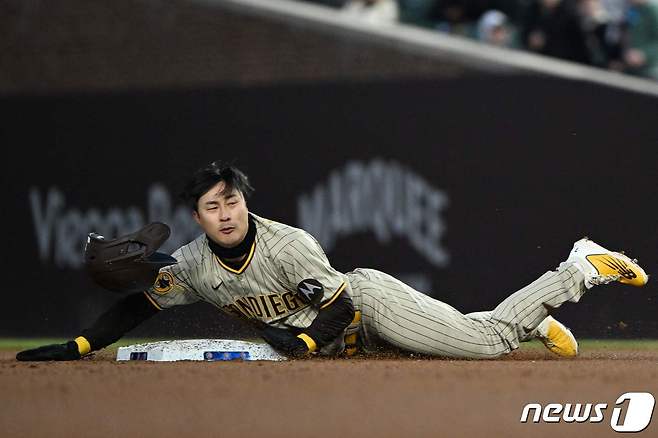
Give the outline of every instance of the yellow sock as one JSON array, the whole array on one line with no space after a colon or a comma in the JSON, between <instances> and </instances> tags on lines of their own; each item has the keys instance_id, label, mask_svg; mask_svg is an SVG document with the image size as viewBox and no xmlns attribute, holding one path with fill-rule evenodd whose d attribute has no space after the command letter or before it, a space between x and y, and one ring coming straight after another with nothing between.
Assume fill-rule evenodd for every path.
<instances>
[{"instance_id":1,"label":"yellow sock","mask_svg":"<svg viewBox=\"0 0 658 438\"><path fill-rule=\"evenodd\" d=\"M81 336L79 337L78 337L74 340L78 346L78 350L81 356L83 356L87 354L91 351L91 346L87 339Z\"/></svg>"}]
</instances>

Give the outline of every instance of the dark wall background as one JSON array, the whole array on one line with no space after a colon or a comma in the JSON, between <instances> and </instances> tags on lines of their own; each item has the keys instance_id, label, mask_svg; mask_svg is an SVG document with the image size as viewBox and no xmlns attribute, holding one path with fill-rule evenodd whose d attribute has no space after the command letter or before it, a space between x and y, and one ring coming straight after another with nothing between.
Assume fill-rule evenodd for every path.
<instances>
[{"instance_id":1,"label":"dark wall background","mask_svg":"<svg viewBox=\"0 0 658 438\"><path fill-rule=\"evenodd\" d=\"M120 210L120 225L105 227L115 235L148 218L169 222L178 237L194 235L172 198L190 172L216 158L233 160L250 175L257 190L249 207L263 216L297 225L298 201L352 161L367 165L375 160L400 166L447 195L450 204L439 214L447 229L440 242L451 258L443 267L433 264L401 234L384 243L369 229L338 238L328 254L334 266L344 271L367 266L404 276L423 276L423 291L466 312L487 309L566 258L574 241L586 234L609 248L627 249L650 273L656 271L656 145L656 99L595 85L526 74L498 74L439 58L414 64L416 56L369 41L355 40L246 16L239 27L235 11L193 7L206 24L233 23L233 31L216 35L217 46L231 55L211 57L212 38L193 32L195 20L186 21L187 12L172 12L168 22L144 12L144 4L171 7L157 2L123 2L115 14L90 1L104 26L75 26L86 14L63 14L70 18L53 18L64 30L77 29L72 50L56 38L50 46L15 24L9 41L42 41L30 52L5 51L0 63L5 66L0 103L0 139L4 153L2 181L5 190L4 304L0 309L0 336L56 335L73 336L117 297L94 286L81 268L58 262L57 250L82 251L89 211L97 211L106 219ZM580 337L658 337L656 287L652 282L644 290L612 285L595 289L577 305L565 305L557 314ZM165 312L136 331L136 335L179 336L223 336L235 334L241 328L207 305ZM152 18L151 32L126 31L132 46L123 52L119 41L95 36L116 28L127 13ZM280 62L277 57L251 57L238 68L227 59L244 59L246 52L268 53L268 44L298 55L310 50L296 62ZM167 191L173 208L148 215L148 194L156 183ZM40 23L47 11L26 12L17 5L16 22ZM264 79L240 81L240 77L270 68ZM47 209L48 192L60 194L58 208ZM87 47L105 47L106 64L97 64L98 54ZM164 59L169 52L171 69L152 66L154 59ZM191 34L205 49L186 52ZM44 256L39 251L39 236L50 245ZM165 35L172 27L182 34L180 41ZM266 27L272 31L267 38L251 39ZM360 66L358 59L377 60ZM300 41L313 41L313 51ZM46 211L56 212L47 222Z\"/></svg>"},{"instance_id":2,"label":"dark wall background","mask_svg":"<svg viewBox=\"0 0 658 438\"><path fill-rule=\"evenodd\" d=\"M656 264L655 203L656 199L654 99L557 80L520 77L465 78L458 80L286 86L151 93L4 99L3 104L3 143L7 154L2 185L10 190L4 216L7 231L5 303L1 310L2 334L72 333L111 300L110 294L97 290L81 270L55 269L52 262L39 262L35 224L28 196L29 187L57 187L65 194L67 207L85 211L93 206L105 210L115 206L143 205L148 187L157 180L174 190L194 168L216 158L235 159L251 176L258 191L249 206L259 214L293 224L297 221L296 198L327 179L329 173L350 159L365 162L377 157L402 164L448 194L451 205L444 211L447 231L443 241L452 258L444 269L434 268L401 237L382 247L370 232L339 239L329 257L342 271L365 265L393 272L430 271L433 295L467 311L486 309L567 257L573 240L586 234L612 248L628 248L652 272ZM582 335L656 335L654 285L642 290L611 286L592 291L580 305L565 309L567 323ZM212 312L181 325L214 326ZM85 235L78 235L80 249ZM172 323L172 330L184 329Z\"/></svg>"}]
</instances>

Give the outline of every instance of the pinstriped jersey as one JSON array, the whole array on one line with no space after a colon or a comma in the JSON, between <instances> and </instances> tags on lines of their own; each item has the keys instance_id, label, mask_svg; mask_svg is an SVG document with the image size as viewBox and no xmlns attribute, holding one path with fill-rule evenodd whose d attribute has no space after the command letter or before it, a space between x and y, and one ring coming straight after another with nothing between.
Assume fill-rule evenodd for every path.
<instances>
[{"instance_id":1,"label":"pinstriped jersey","mask_svg":"<svg viewBox=\"0 0 658 438\"><path fill-rule=\"evenodd\" d=\"M323 308L329 305L342 293L352 294L346 275L333 269L319 243L304 230L263 218L250 213L256 227L255 239L240 267L227 265L211 251L205 233L171 254L179 263L161 269L153 286L146 291L146 295L156 307L160 309L202 301L208 302L223 310L242 318L255 319L280 327L286 326L304 328L308 327L318 314L318 310L301 300L297 294L297 287L303 280L315 279L323 285L323 294L319 307Z\"/></svg>"}]
</instances>

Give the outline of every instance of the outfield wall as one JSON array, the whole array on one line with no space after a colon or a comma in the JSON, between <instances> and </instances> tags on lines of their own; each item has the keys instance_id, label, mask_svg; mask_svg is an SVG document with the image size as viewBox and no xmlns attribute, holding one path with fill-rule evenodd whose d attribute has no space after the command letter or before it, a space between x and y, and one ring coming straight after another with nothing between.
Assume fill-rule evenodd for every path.
<instances>
[{"instance_id":1,"label":"outfield wall","mask_svg":"<svg viewBox=\"0 0 658 438\"><path fill-rule=\"evenodd\" d=\"M219 35L216 43L245 41L246 46L226 46L227 59L241 59L250 48L248 39L269 26L280 29L258 40L260 53L268 53L267 44L297 53L308 46L294 41L323 41L313 52L319 59L284 63L286 75L259 80L238 81L244 71L265 72L276 60L255 56L239 68L222 61L202 65L217 71L217 80L198 79L193 67L172 66L181 78L164 69L160 77L146 65L169 51L182 63L183 49L153 43L163 30L155 25L152 33L134 40L135 71L120 67L106 82L83 72L68 83L60 73L47 76L39 88L29 76L2 82L0 137L7 157L1 178L9 192L4 219L8 245L4 254L6 302L0 310L0 336L73 335L117 298L93 285L81 268L81 252L87 232L98 231L109 236L132 231L148 221L161 220L171 225L174 233L165 249L170 251L199 233L175 195L189 172L215 158L233 160L250 175L257 190L249 206L257 214L306 228L322 242L335 268L373 267L399 276L419 289L466 312L492 308L507 295L565 259L573 241L586 234L610 247L627 249L652 272L658 264L655 251L656 151L655 97L597 84L511 70L490 69L436 56L413 63L420 55L365 39L348 43L344 35L316 34L312 27L293 27L254 16ZM580 337L658 337L655 296L658 289L651 283L644 291L610 285L587 295L580 304L556 312ZM235 332L237 326L207 305L176 310L158 316L133 335L218 336ZM79 52L57 52L50 46L28 52L37 66L58 55L62 71L95 70L97 54L84 44ZM195 17L211 29L212 22L232 23L238 11L198 7ZM192 12L172 14L182 35L193 34L195 20L177 22ZM108 43L104 55L121 63L125 53ZM91 47L103 40L82 32Z\"/></svg>"},{"instance_id":2,"label":"outfield wall","mask_svg":"<svg viewBox=\"0 0 658 438\"><path fill-rule=\"evenodd\" d=\"M149 219L171 223L175 233L167 250L194 237L196 230L174 195L192 169L216 158L234 159L251 175L257 191L249 206L260 215L305 227L321 240L336 268L373 267L403 276L423 290L466 311L491 308L506 295L566 258L572 241L586 234L612 247L628 248L650 268L656 263L654 141L654 100L593 87L575 87L562 81L544 80L539 90L533 77L496 80L496 87L481 78L452 81L406 81L398 83L285 86L153 93L4 99L4 142L17 152L2 174L10 193L4 220L8 230L6 304L2 309L2 335L21 335L35 332L71 332L110 301L110 294L97 290L81 269L81 251L86 233L95 230L111 235L131 231ZM632 332L635 336L655 333L654 285L642 291L610 286L586 297L577 309L569 310L569 324L586 336ZM620 106L636 114L632 119L616 108ZM619 320L629 326L624 330L614 329ZM536 96L530 104L525 97L531 92Z\"/></svg>"}]
</instances>

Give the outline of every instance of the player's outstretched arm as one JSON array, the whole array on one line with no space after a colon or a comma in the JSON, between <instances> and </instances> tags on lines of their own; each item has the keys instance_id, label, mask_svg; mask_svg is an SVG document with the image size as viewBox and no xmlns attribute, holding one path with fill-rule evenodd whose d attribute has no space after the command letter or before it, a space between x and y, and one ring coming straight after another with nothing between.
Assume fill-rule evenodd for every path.
<instances>
[{"instance_id":1,"label":"player's outstretched arm","mask_svg":"<svg viewBox=\"0 0 658 438\"><path fill-rule=\"evenodd\" d=\"M332 343L340 336L343 336L345 330L351 323L355 315L355 312L352 300L347 293L342 293L327 307L322 307L311 325L298 335L307 345L310 351L314 351Z\"/></svg>"},{"instance_id":2,"label":"player's outstretched arm","mask_svg":"<svg viewBox=\"0 0 658 438\"><path fill-rule=\"evenodd\" d=\"M345 329L353 322L355 311L350 292L351 288L345 275L340 273L333 268L317 240L302 229L297 232L289 234L290 239L286 246L278 253L277 259L280 263L280 267L285 276L290 290L296 287L298 299L318 309L318 313L310 326L295 334L297 339L302 342L305 353L313 352L333 343L340 337L344 336ZM267 341L276 348L275 344L271 342L264 336Z\"/></svg>"},{"instance_id":3,"label":"player's outstretched arm","mask_svg":"<svg viewBox=\"0 0 658 438\"><path fill-rule=\"evenodd\" d=\"M272 327L264 323L258 323L257 327L262 338L276 349L291 357L300 357L317 350L335 341L339 336L343 336L345 330L353 320L355 312L351 298L346 294L341 294L331 305L320 310L317 316L309 327L300 331L296 330Z\"/></svg>"},{"instance_id":4,"label":"player's outstretched arm","mask_svg":"<svg viewBox=\"0 0 658 438\"><path fill-rule=\"evenodd\" d=\"M81 358L78 344L74 341L70 341L62 344L53 344L19 352L16 356L16 359L20 361L45 361L49 360L58 361L76 360Z\"/></svg>"},{"instance_id":5,"label":"player's outstretched arm","mask_svg":"<svg viewBox=\"0 0 658 438\"><path fill-rule=\"evenodd\" d=\"M255 326L260 336L271 346L291 358L296 358L301 357L309 353L309 349L303 340L297 337L295 333L291 329L274 327L259 321L254 323Z\"/></svg>"},{"instance_id":6,"label":"player's outstretched arm","mask_svg":"<svg viewBox=\"0 0 658 438\"><path fill-rule=\"evenodd\" d=\"M143 293L136 293L124 297L103 313L91 327L82 331L81 335L74 340L61 344L54 344L19 352L15 358L20 361L58 361L77 360L92 351L101 349L117 341L126 333L155 314L159 311Z\"/></svg>"}]
</instances>

